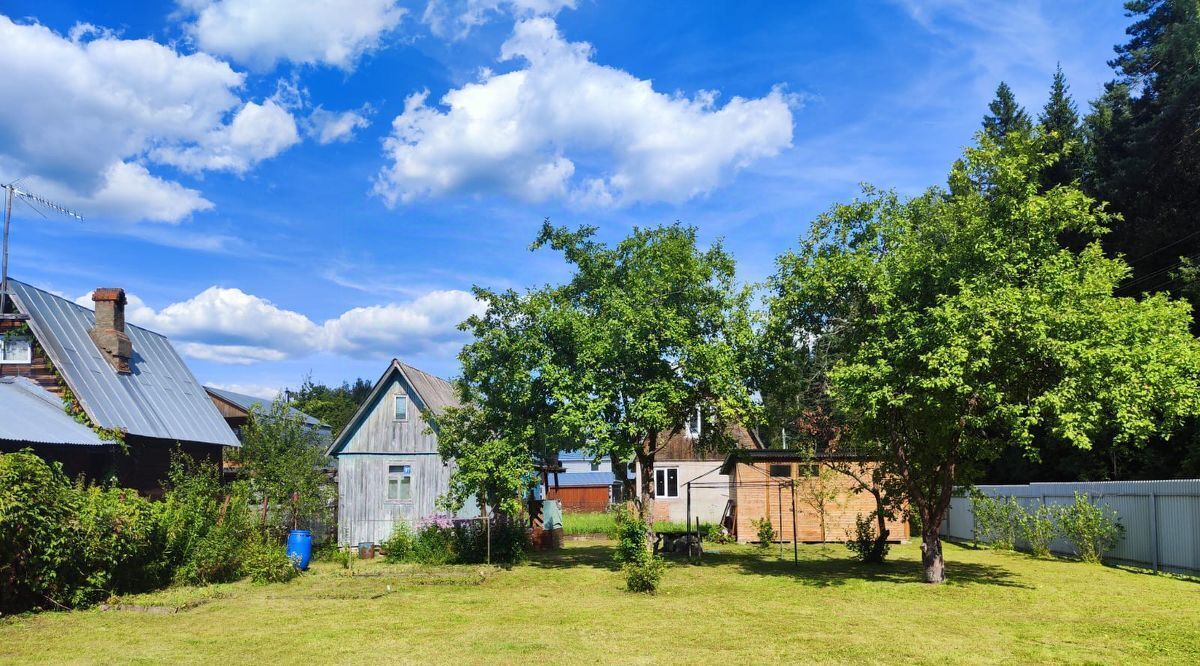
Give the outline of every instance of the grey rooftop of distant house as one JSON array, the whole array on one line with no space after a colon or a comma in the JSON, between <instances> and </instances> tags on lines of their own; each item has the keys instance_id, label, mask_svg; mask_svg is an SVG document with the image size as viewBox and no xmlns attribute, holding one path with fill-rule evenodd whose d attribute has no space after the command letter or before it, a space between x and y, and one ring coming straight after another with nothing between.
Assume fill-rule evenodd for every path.
<instances>
[{"instance_id":1,"label":"grey rooftop of distant house","mask_svg":"<svg viewBox=\"0 0 1200 666\"><path fill-rule=\"evenodd\" d=\"M96 433L67 414L60 398L42 388L30 380L22 377L0 378L0 433L0 440L34 444L56 444L94 446L107 444Z\"/></svg>"}]
</instances>

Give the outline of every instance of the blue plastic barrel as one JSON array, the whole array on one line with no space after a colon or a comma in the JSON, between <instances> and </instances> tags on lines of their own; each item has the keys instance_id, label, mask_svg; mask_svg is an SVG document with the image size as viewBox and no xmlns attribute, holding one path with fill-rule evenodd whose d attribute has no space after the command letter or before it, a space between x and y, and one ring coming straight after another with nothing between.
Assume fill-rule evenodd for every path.
<instances>
[{"instance_id":1,"label":"blue plastic barrel","mask_svg":"<svg viewBox=\"0 0 1200 666\"><path fill-rule=\"evenodd\" d=\"M310 531L306 530L293 530L289 532L287 544L287 555L297 566L301 570L307 570L310 561L312 545L312 536Z\"/></svg>"}]
</instances>

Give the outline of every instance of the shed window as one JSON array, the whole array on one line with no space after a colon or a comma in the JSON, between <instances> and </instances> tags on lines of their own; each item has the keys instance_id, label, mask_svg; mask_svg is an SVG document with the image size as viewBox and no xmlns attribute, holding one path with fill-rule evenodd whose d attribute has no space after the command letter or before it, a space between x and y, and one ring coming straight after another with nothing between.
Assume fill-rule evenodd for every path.
<instances>
[{"instance_id":1,"label":"shed window","mask_svg":"<svg viewBox=\"0 0 1200 666\"><path fill-rule=\"evenodd\" d=\"M667 498L671 498L678 497L678 472L677 468L660 468L655 470L656 483L655 492L656 497Z\"/></svg>"},{"instance_id":2,"label":"shed window","mask_svg":"<svg viewBox=\"0 0 1200 666\"><path fill-rule=\"evenodd\" d=\"M390 501L411 501L412 497L412 477L410 465L388 465L387 490L387 499Z\"/></svg>"},{"instance_id":3,"label":"shed window","mask_svg":"<svg viewBox=\"0 0 1200 666\"><path fill-rule=\"evenodd\" d=\"M8 336L0 336L0 363L30 363L32 360L32 339L27 336L10 335Z\"/></svg>"},{"instance_id":4,"label":"shed window","mask_svg":"<svg viewBox=\"0 0 1200 666\"><path fill-rule=\"evenodd\" d=\"M407 421L408 405L408 400L406 395L395 395L395 414L394 418L398 421Z\"/></svg>"},{"instance_id":5,"label":"shed window","mask_svg":"<svg viewBox=\"0 0 1200 666\"><path fill-rule=\"evenodd\" d=\"M792 474L792 466L789 464L771 464L769 472L771 477L791 478Z\"/></svg>"}]
</instances>

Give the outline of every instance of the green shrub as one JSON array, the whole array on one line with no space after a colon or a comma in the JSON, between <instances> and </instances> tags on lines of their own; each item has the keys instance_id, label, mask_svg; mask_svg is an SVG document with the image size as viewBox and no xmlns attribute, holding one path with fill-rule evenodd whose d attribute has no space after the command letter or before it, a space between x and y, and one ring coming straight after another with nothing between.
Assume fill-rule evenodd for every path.
<instances>
[{"instance_id":1,"label":"green shrub","mask_svg":"<svg viewBox=\"0 0 1200 666\"><path fill-rule=\"evenodd\" d=\"M162 540L154 504L131 490L115 487L85 486L81 484L73 488L77 498L77 511L71 523L75 554L71 562L77 576L77 587L70 601L74 607L97 602L115 594L147 591L165 583L170 579L161 562Z\"/></svg>"},{"instance_id":2,"label":"green shrub","mask_svg":"<svg viewBox=\"0 0 1200 666\"><path fill-rule=\"evenodd\" d=\"M886 541L877 545L876 514L858 514L856 518L854 535L850 535L845 545L855 556L860 562L882 563L891 548Z\"/></svg>"},{"instance_id":3,"label":"green shrub","mask_svg":"<svg viewBox=\"0 0 1200 666\"><path fill-rule=\"evenodd\" d=\"M752 520L752 526L756 531L758 538L758 546L764 550L770 547L776 536L773 526L769 518L757 519Z\"/></svg>"},{"instance_id":4,"label":"green shrub","mask_svg":"<svg viewBox=\"0 0 1200 666\"><path fill-rule=\"evenodd\" d=\"M632 561L626 562L623 566L628 591L639 593L656 594L667 565L663 558L650 555L643 550L641 555Z\"/></svg>"},{"instance_id":5,"label":"green shrub","mask_svg":"<svg viewBox=\"0 0 1200 666\"><path fill-rule=\"evenodd\" d=\"M455 557L454 548L455 537L453 527L453 522L449 517L441 516L430 516L419 522L412 550L412 561L430 565L438 565L452 563Z\"/></svg>"},{"instance_id":6,"label":"green shrub","mask_svg":"<svg viewBox=\"0 0 1200 666\"><path fill-rule=\"evenodd\" d=\"M1020 518L1021 522L1020 529L1021 536L1027 543L1032 554L1038 557L1050 557L1050 545L1057 533L1056 518L1056 511L1047 505L1040 505L1033 511L1023 511Z\"/></svg>"},{"instance_id":7,"label":"green shrub","mask_svg":"<svg viewBox=\"0 0 1200 666\"><path fill-rule=\"evenodd\" d=\"M984 543L997 550L1013 550L1020 531L1025 511L1014 497L996 498L976 492L972 494L974 518L973 539L976 545Z\"/></svg>"},{"instance_id":8,"label":"green shrub","mask_svg":"<svg viewBox=\"0 0 1200 666\"><path fill-rule=\"evenodd\" d=\"M390 537L380 544L386 561L394 563L406 562L412 560L416 540L416 536L407 522L401 520L396 523Z\"/></svg>"},{"instance_id":9,"label":"green shrub","mask_svg":"<svg viewBox=\"0 0 1200 666\"><path fill-rule=\"evenodd\" d=\"M279 583L290 581L299 573L296 564L287 554L285 546L266 537L262 537L252 541L246 548L242 564L242 574L250 577L253 582L258 584Z\"/></svg>"},{"instance_id":10,"label":"green shrub","mask_svg":"<svg viewBox=\"0 0 1200 666\"><path fill-rule=\"evenodd\" d=\"M621 511L614 513L617 543L613 558L619 563L626 564L638 562L647 555L647 525L627 507L623 507Z\"/></svg>"},{"instance_id":11,"label":"green shrub","mask_svg":"<svg viewBox=\"0 0 1200 666\"><path fill-rule=\"evenodd\" d=\"M49 465L30 451L0 455L0 612L11 613L45 605L64 605L69 603L73 585L71 567L63 565L73 562L76 546L70 525L77 510L77 501L72 488L63 475L59 465Z\"/></svg>"},{"instance_id":12,"label":"green shrub","mask_svg":"<svg viewBox=\"0 0 1200 666\"><path fill-rule=\"evenodd\" d=\"M490 532L490 558L492 563L503 564L516 564L524 561L530 546L529 533L520 521L504 517L499 517L492 521ZM485 563L488 559L488 526L482 521L460 521L453 526L455 561L459 563Z\"/></svg>"},{"instance_id":13,"label":"green shrub","mask_svg":"<svg viewBox=\"0 0 1200 666\"><path fill-rule=\"evenodd\" d=\"M1124 536L1124 527L1120 524L1117 513L1110 507L1104 507L1093 504L1085 494L1076 492L1074 502L1068 506L1059 507L1057 517L1059 532L1063 538L1071 544L1077 556L1085 562L1100 562L1104 552L1115 547Z\"/></svg>"}]
</instances>

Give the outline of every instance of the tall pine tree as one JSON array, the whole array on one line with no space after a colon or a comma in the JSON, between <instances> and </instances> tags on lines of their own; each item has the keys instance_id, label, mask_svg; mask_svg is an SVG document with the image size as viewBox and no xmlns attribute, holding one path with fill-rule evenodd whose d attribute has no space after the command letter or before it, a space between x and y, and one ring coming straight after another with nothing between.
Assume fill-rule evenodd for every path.
<instances>
[{"instance_id":1,"label":"tall pine tree","mask_svg":"<svg viewBox=\"0 0 1200 666\"><path fill-rule=\"evenodd\" d=\"M1045 169L1041 178L1043 187L1047 189L1072 183L1080 177L1081 162L1082 134L1079 117L1076 106L1069 94L1069 87L1060 64L1056 69L1052 84L1049 98L1038 119L1038 123L1047 136L1046 144L1048 149L1063 154L1063 158Z\"/></svg>"},{"instance_id":2,"label":"tall pine tree","mask_svg":"<svg viewBox=\"0 0 1200 666\"><path fill-rule=\"evenodd\" d=\"M984 116L982 124L984 131L994 140L1001 142L1007 134L1015 130L1024 132L1028 132L1032 126L1031 120L1025 110L1017 103L1014 93L1008 85L1002 81L997 88L995 99L989 105L989 114Z\"/></svg>"}]
</instances>

